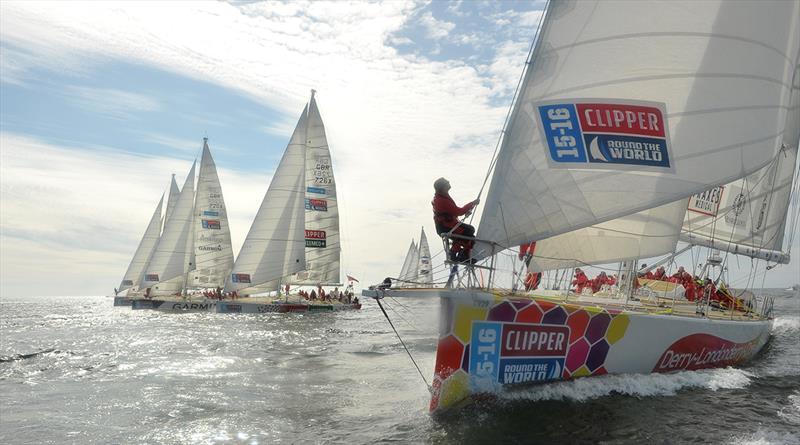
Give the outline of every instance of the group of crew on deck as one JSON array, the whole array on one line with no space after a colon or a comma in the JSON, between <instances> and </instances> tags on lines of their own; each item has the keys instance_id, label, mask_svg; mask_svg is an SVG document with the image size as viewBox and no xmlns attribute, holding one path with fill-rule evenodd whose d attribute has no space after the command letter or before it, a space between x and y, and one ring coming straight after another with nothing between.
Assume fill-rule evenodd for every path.
<instances>
[{"instance_id":1,"label":"group of crew on deck","mask_svg":"<svg viewBox=\"0 0 800 445\"><path fill-rule=\"evenodd\" d=\"M657 267L655 271L649 270L638 274L639 279L663 281L681 285L685 289L684 294L686 300L699 303L708 301L711 306L722 308L729 308L733 305L738 310L746 310L746 305L742 299L732 296L723 283L718 288L710 277L702 279L687 272L681 265L676 273L668 275L663 267ZM590 280L580 268L575 268L575 277L572 283L574 292L580 294L587 288L591 289L592 293L596 293L605 285L614 285L618 281L615 275L608 276L605 272L601 272L598 276ZM637 279L634 284L634 289L639 287L643 284Z\"/></svg>"},{"instance_id":2,"label":"group of crew on deck","mask_svg":"<svg viewBox=\"0 0 800 445\"><path fill-rule=\"evenodd\" d=\"M316 291L312 289L310 292L301 289L298 293L303 298L308 301L330 302L337 301L343 304L358 304L358 298L354 296L353 292L349 287L344 291L339 291L337 286L335 289L327 294L325 290L321 285L317 287ZM287 284L286 289L287 296L289 291L289 287Z\"/></svg>"}]
</instances>

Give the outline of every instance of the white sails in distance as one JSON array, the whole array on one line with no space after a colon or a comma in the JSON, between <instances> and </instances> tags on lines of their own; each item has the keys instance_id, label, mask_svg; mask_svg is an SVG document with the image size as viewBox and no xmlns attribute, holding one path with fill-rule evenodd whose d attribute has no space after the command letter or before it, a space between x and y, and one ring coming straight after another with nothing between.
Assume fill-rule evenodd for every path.
<instances>
[{"instance_id":1,"label":"white sails in distance","mask_svg":"<svg viewBox=\"0 0 800 445\"><path fill-rule=\"evenodd\" d=\"M755 172L773 160L781 144L790 102L791 85L800 42L800 2L658 2L590 1L551 1L500 148L477 236L491 243L478 243L473 254L480 259L500 250L534 240L540 240L679 201L700 192ZM676 226L671 220L663 226Z\"/></svg>"},{"instance_id":2,"label":"white sails in distance","mask_svg":"<svg viewBox=\"0 0 800 445\"><path fill-rule=\"evenodd\" d=\"M397 285L394 287L417 287L431 285L433 280L432 273L432 267L430 249L428 244L426 235L423 228L420 235L420 240L418 244L412 239L411 243L408 250L400 273L397 278Z\"/></svg>"},{"instance_id":3,"label":"white sails in distance","mask_svg":"<svg viewBox=\"0 0 800 445\"><path fill-rule=\"evenodd\" d=\"M305 284L333 284L339 282L340 266L339 219L332 164L323 122L313 95L301 115L233 267L224 291L235 291L243 295L277 290L282 283Z\"/></svg>"}]
</instances>

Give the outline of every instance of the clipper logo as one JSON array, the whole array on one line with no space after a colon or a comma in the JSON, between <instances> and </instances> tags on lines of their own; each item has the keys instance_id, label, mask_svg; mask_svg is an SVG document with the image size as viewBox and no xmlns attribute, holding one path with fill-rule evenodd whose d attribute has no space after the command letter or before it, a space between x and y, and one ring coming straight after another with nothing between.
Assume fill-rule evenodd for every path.
<instances>
[{"instance_id":1,"label":"clipper logo","mask_svg":"<svg viewBox=\"0 0 800 445\"><path fill-rule=\"evenodd\" d=\"M489 322L473 322L469 364L470 375L474 377L473 382L480 387L481 380L488 378L493 382L508 384L553 380L561 378L568 346L570 331L567 326Z\"/></svg>"},{"instance_id":2,"label":"clipper logo","mask_svg":"<svg viewBox=\"0 0 800 445\"><path fill-rule=\"evenodd\" d=\"M305 247L320 248L326 248L326 232L321 230L305 230Z\"/></svg>"},{"instance_id":3,"label":"clipper logo","mask_svg":"<svg viewBox=\"0 0 800 445\"><path fill-rule=\"evenodd\" d=\"M251 279L250 274L243 274L239 273L241 274L232 274L232 282L237 283L251 283Z\"/></svg>"},{"instance_id":4,"label":"clipper logo","mask_svg":"<svg viewBox=\"0 0 800 445\"><path fill-rule=\"evenodd\" d=\"M666 127L666 109L663 103L621 100L612 102L602 102L577 100L572 103L548 103L537 106L541 128L549 150L551 166L569 168L623 165L671 169L670 151Z\"/></svg>"},{"instance_id":5,"label":"clipper logo","mask_svg":"<svg viewBox=\"0 0 800 445\"><path fill-rule=\"evenodd\" d=\"M209 229L218 230L221 228L220 221L218 220L209 220L203 219L202 222L202 228L205 229Z\"/></svg>"}]
</instances>

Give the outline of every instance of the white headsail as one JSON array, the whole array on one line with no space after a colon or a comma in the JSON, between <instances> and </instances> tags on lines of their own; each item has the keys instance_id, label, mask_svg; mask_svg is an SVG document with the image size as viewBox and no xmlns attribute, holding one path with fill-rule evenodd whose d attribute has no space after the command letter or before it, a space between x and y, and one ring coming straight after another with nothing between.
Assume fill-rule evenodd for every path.
<instances>
[{"instance_id":1,"label":"white headsail","mask_svg":"<svg viewBox=\"0 0 800 445\"><path fill-rule=\"evenodd\" d=\"M409 286L413 282L416 280L417 264L419 255L417 246L414 240L412 239L400 273L398 277L399 282L399 287Z\"/></svg>"},{"instance_id":2,"label":"white headsail","mask_svg":"<svg viewBox=\"0 0 800 445\"><path fill-rule=\"evenodd\" d=\"M478 232L478 238L496 243L492 248L481 242L472 255L481 259L498 250L532 240L539 240L670 203L759 170L773 159L782 140L783 128L789 107L792 77L800 44L800 2L686 2L674 1L658 2L588 1L551 1L499 153Z\"/></svg>"},{"instance_id":3,"label":"white headsail","mask_svg":"<svg viewBox=\"0 0 800 445\"><path fill-rule=\"evenodd\" d=\"M308 118L306 146L306 173L305 218L306 268L291 280L297 283L312 284L329 284L338 283L340 279L340 250L339 217L335 182L330 153L323 123L312 90L312 94L308 108Z\"/></svg>"},{"instance_id":4,"label":"white headsail","mask_svg":"<svg viewBox=\"0 0 800 445\"><path fill-rule=\"evenodd\" d=\"M206 138L204 138L204 145L199 170L195 203L194 240L195 270L190 274L191 278L188 285L198 287L219 287L223 286L233 266L233 257L230 232L226 208L215 164L211 155Z\"/></svg>"},{"instance_id":5,"label":"white headsail","mask_svg":"<svg viewBox=\"0 0 800 445\"><path fill-rule=\"evenodd\" d=\"M303 111L267 191L234 265L229 279L224 290L245 293L274 290L278 288L282 279L305 268L305 207L304 202L306 187L306 135L308 112L307 106Z\"/></svg>"},{"instance_id":6,"label":"white headsail","mask_svg":"<svg viewBox=\"0 0 800 445\"><path fill-rule=\"evenodd\" d=\"M135 290L137 285L141 282L145 268L159 239L161 227L161 219L162 207L164 199L163 194L151 218L144 234L137 248L119 287L118 291L121 292L128 289Z\"/></svg>"},{"instance_id":7,"label":"white headsail","mask_svg":"<svg viewBox=\"0 0 800 445\"><path fill-rule=\"evenodd\" d=\"M169 191L166 210L163 220L163 225L166 225L166 222L169 218L177 202L180 193L180 189L179 189L175 179L175 175L172 174Z\"/></svg>"},{"instance_id":8,"label":"white headsail","mask_svg":"<svg viewBox=\"0 0 800 445\"><path fill-rule=\"evenodd\" d=\"M772 162L760 171L743 178L692 196L689 202L681 239L692 244L785 264L790 260L789 254L783 251L783 240L793 186L793 180L798 174L796 167L800 137L800 67L796 67L794 76L791 103L782 136L782 147Z\"/></svg>"},{"instance_id":9,"label":"white headsail","mask_svg":"<svg viewBox=\"0 0 800 445\"><path fill-rule=\"evenodd\" d=\"M432 283L432 267L430 250L425 232L424 233L424 226L421 230L420 239L418 247L418 255L419 261L418 261L416 281L421 285L428 285Z\"/></svg>"},{"instance_id":10,"label":"white headsail","mask_svg":"<svg viewBox=\"0 0 800 445\"><path fill-rule=\"evenodd\" d=\"M686 209L687 199L679 201L627 216L552 237L536 243L527 269L538 272L562 268L570 268L611 263L634 258L647 258L669 253L674 251L677 243Z\"/></svg>"},{"instance_id":11,"label":"white headsail","mask_svg":"<svg viewBox=\"0 0 800 445\"><path fill-rule=\"evenodd\" d=\"M193 221L195 162L190 170L171 215L166 222L163 232L157 244L150 261L145 271L140 289L151 288L151 294L156 295L174 294L182 291L184 284L186 273L191 269L190 260L193 247Z\"/></svg>"}]
</instances>

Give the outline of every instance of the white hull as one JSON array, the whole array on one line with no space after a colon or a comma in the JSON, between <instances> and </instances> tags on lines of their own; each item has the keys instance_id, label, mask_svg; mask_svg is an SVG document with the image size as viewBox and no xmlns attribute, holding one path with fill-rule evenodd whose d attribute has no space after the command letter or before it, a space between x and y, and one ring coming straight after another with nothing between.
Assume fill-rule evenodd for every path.
<instances>
[{"instance_id":1,"label":"white hull","mask_svg":"<svg viewBox=\"0 0 800 445\"><path fill-rule=\"evenodd\" d=\"M201 300L179 299L162 299L154 298L152 299L138 299L134 300L131 306L133 310L141 310L145 309L156 310L167 312L216 312L217 301L205 299Z\"/></svg>"},{"instance_id":2,"label":"white hull","mask_svg":"<svg viewBox=\"0 0 800 445\"><path fill-rule=\"evenodd\" d=\"M347 304L335 303L325 304L321 303L317 304L312 304L300 302L260 301L246 301L247 299L233 300L219 302L216 308L216 312L221 313L245 313L252 314L263 313L328 312L332 312L348 310L357 310L361 308L361 304Z\"/></svg>"},{"instance_id":3,"label":"white hull","mask_svg":"<svg viewBox=\"0 0 800 445\"><path fill-rule=\"evenodd\" d=\"M441 300L441 317L430 411L439 412L458 405L476 396L503 392L521 385L609 374L667 372L729 366L745 362L757 354L768 340L772 322L740 313L720 312L708 318L657 307L626 309L621 305L565 302L539 297L516 296L511 297L480 290L456 290L438 289ZM422 291L387 290L384 295L399 296L410 294L430 296L433 290ZM382 291L365 291L364 296L375 296Z\"/></svg>"}]
</instances>

